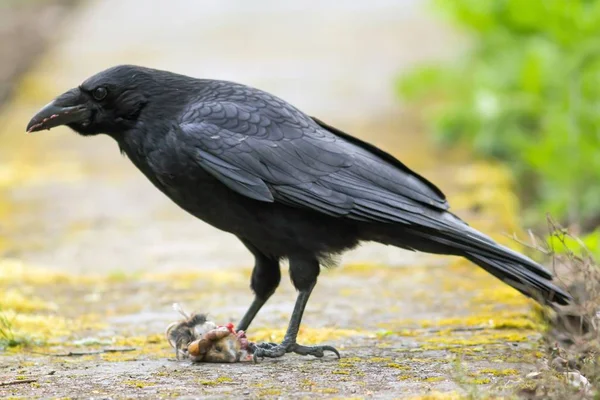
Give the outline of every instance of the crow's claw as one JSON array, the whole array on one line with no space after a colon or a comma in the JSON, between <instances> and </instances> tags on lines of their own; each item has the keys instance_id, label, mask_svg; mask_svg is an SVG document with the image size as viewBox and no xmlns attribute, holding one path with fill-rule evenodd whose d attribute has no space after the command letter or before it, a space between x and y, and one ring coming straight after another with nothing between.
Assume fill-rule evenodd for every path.
<instances>
[{"instance_id":1,"label":"crow's claw","mask_svg":"<svg viewBox=\"0 0 600 400\"><path fill-rule=\"evenodd\" d=\"M296 344L293 352L300 355L311 355L320 358L324 356L324 351L329 351L335 354L339 360L341 358L339 353L337 349L331 346L326 345L316 346L305 346Z\"/></svg>"},{"instance_id":2,"label":"crow's claw","mask_svg":"<svg viewBox=\"0 0 600 400\"><path fill-rule=\"evenodd\" d=\"M258 362L258 358L277 358L291 352L301 355L311 355L319 358L323 357L326 351L332 351L339 359L340 357L338 350L331 346L323 345L325 346L305 346L294 343L289 344L285 343L278 344L270 343L262 343L255 345L253 351L253 358L254 362Z\"/></svg>"}]
</instances>

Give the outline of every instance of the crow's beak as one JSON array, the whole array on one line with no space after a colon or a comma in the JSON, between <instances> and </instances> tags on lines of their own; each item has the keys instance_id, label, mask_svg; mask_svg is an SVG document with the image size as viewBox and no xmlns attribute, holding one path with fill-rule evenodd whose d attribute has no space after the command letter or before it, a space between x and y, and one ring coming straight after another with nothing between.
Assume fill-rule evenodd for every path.
<instances>
[{"instance_id":1,"label":"crow's beak","mask_svg":"<svg viewBox=\"0 0 600 400\"><path fill-rule=\"evenodd\" d=\"M84 123L90 120L92 112L85 103L85 99L82 98L80 89L72 89L56 98L50 103L41 109L29 122L26 129L28 133L48 129L62 125L66 125L77 122Z\"/></svg>"}]
</instances>

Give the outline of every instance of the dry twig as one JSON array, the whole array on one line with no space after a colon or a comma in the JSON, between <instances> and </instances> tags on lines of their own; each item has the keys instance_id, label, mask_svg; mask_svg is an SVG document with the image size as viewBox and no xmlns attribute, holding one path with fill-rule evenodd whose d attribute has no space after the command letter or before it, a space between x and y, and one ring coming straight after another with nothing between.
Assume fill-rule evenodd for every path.
<instances>
[{"instance_id":1,"label":"dry twig","mask_svg":"<svg viewBox=\"0 0 600 400\"><path fill-rule=\"evenodd\" d=\"M37 379L23 379L21 380L14 380L10 381L0 382L0 386L8 386L12 385L25 384L30 383L37 382Z\"/></svg>"},{"instance_id":2,"label":"dry twig","mask_svg":"<svg viewBox=\"0 0 600 400\"><path fill-rule=\"evenodd\" d=\"M120 349L107 349L87 351L72 351L65 353L52 353L36 352L32 352L32 353L41 355L57 357L71 357L91 355L109 353L128 352L138 350L135 348L122 348Z\"/></svg>"}]
</instances>

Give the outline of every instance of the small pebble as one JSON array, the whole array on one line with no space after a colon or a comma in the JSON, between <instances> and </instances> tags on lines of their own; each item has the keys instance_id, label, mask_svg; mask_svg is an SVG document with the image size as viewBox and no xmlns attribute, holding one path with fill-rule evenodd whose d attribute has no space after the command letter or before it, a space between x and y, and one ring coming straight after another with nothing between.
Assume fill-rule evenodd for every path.
<instances>
[{"instance_id":1,"label":"small pebble","mask_svg":"<svg viewBox=\"0 0 600 400\"><path fill-rule=\"evenodd\" d=\"M566 371L568 364L567 360L564 359L560 357L555 357L551 362L551 367L556 370L560 372L562 372Z\"/></svg>"},{"instance_id":2,"label":"small pebble","mask_svg":"<svg viewBox=\"0 0 600 400\"><path fill-rule=\"evenodd\" d=\"M577 388L579 388L588 389L590 385L588 379L584 376L582 375L578 372L568 372L567 374L566 372L567 378L568 380L571 385Z\"/></svg>"},{"instance_id":3,"label":"small pebble","mask_svg":"<svg viewBox=\"0 0 600 400\"><path fill-rule=\"evenodd\" d=\"M526 375L526 378L535 379L539 378L541 376L541 372L539 372L535 371L537 372L532 372Z\"/></svg>"}]
</instances>

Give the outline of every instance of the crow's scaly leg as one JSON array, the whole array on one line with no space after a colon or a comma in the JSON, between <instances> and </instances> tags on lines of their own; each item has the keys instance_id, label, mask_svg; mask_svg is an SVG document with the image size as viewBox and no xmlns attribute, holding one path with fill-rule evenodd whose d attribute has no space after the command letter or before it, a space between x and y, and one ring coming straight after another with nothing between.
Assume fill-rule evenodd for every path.
<instances>
[{"instance_id":1,"label":"crow's scaly leg","mask_svg":"<svg viewBox=\"0 0 600 400\"><path fill-rule=\"evenodd\" d=\"M259 311L275 291L280 282L281 276L280 268L278 259L270 258L264 254L247 240L240 238L243 244L251 251L255 258L255 265L252 273L251 282L251 287L255 294L255 297L249 308L238 325L236 329L246 331L254 318Z\"/></svg>"},{"instance_id":2,"label":"crow's scaly leg","mask_svg":"<svg viewBox=\"0 0 600 400\"><path fill-rule=\"evenodd\" d=\"M306 260L302 258L298 259L290 258L290 274L293 282L299 292L283 342L277 345L270 343L262 343L253 346L254 360L265 357L272 358L280 357L287 353L291 352L302 355L312 355L316 357L323 357L325 351L331 351L339 358L339 353L333 346L305 346L297 344L296 341L303 314L310 295L316 283L317 277L319 273L319 262L315 259Z\"/></svg>"}]
</instances>

